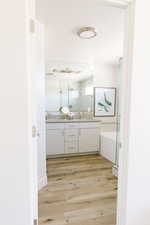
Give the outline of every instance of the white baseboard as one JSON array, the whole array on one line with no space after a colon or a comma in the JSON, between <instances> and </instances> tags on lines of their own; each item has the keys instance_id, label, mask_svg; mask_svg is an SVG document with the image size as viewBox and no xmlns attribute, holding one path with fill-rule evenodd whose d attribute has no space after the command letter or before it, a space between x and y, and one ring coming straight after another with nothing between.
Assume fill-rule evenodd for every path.
<instances>
[{"instance_id":1,"label":"white baseboard","mask_svg":"<svg viewBox=\"0 0 150 225\"><path fill-rule=\"evenodd\" d=\"M40 190L47 185L47 176L43 176L45 177L40 178L38 182L38 190Z\"/></svg>"},{"instance_id":2,"label":"white baseboard","mask_svg":"<svg viewBox=\"0 0 150 225\"><path fill-rule=\"evenodd\" d=\"M72 153L66 154L68 153L63 154L53 155L47 155L47 159L60 158L60 157L65 158L63 157L77 156L82 156L91 155L100 154L99 151L93 151L95 152L91 152L77 153Z\"/></svg>"}]
</instances>

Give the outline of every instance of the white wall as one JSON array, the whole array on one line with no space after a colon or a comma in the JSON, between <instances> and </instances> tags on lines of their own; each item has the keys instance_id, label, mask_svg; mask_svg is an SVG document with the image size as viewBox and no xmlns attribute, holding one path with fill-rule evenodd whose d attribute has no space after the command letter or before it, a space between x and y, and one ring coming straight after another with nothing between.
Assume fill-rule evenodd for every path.
<instances>
[{"instance_id":1,"label":"white wall","mask_svg":"<svg viewBox=\"0 0 150 225\"><path fill-rule=\"evenodd\" d=\"M31 124L29 125L28 97L29 93L27 69L27 60L26 56L27 50L27 40L28 32L26 31L28 18L26 13L28 0L16 0L12 1L6 0L2 2L0 9L0 25L1 29L0 42L0 57L1 61L0 70L0 134L0 207L0 225L33 225L32 204L31 185L30 156L31 150L29 144L29 136L31 129Z\"/></svg>"},{"instance_id":2,"label":"white wall","mask_svg":"<svg viewBox=\"0 0 150 225\"><path fill-rule=\"evenodd\" d=\"M99 85L97 86L106 87L117 87L117 78L118 80L117 74L118 76L117 71L117 59L116 62L113 64L105 63L101 61L96 63L95 62L94 69L95 67L94 82L94 86Z\"/></svg>"},{"instance_id":3,"label":"white wall","mask_svg":"<svg viewBox=\"0 0 150 225\"><path fill-rule=\"evenodd\" d=\"M94 86L97 87L113 87L117 88L118 84L118 68L117 61L116 59L116 64L110 64L102 62L96 63L95 66L94 82ZM102 122L116 122L116 117L101 117Z\"/></svg>"}]
</instances>

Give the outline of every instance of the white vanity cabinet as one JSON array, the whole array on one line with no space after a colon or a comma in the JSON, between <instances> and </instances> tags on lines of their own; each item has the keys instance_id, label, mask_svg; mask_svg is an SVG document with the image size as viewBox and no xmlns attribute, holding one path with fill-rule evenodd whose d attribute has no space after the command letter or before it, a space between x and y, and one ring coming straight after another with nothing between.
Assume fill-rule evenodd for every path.
<instances>
[{"instance_id":1,"label":"white vanity cabinet","mask_svg":"<svg viewBox=\"0 0 150 225\"><path fill-rule=\"evenodd\" d=\"M77 122L79 123L71 122L65 123L47 123L46 137L46 141L47 147L46 145L47 152L47 156L54 156L60 154L62 155L67 154L75 154L93 152L99 152L100 150L100 123L98 122Z\"/></svg>"}]
</instances>

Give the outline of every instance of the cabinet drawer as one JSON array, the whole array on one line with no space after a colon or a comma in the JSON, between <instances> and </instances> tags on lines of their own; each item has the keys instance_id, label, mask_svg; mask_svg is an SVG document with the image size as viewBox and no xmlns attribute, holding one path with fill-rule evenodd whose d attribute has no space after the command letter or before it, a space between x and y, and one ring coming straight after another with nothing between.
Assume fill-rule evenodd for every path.
<instances>
[{"instance_id":1,"label":"cabinet drawer","mask_svg":"<svg viewBox=\"0 0 150 225\"><path fill-rule=\"evenodd\" d=\"M78 140L77 136L67 136L69 137L65 137L65 143L71 143L78 142Z\"/></svg>"},{"instance_id":2,"label":"cabinet drawer","mask_svg":"<svg viewBox=\"0 0 150 225\"><path fill-rule=\"evenodd\" d=\"M46 128L47 130L51 130L56 129L54 130L59 129L64 129L64 124L62 123L48 123L46 124Z\"/></svg>"},{"instance_id":3,"label":"cabinet drawer","mask_svg":"<svg viewBox=\"0 0 150 225\"><path fill-rule=\"evenodd\" d=\"M77 136L79 131L77 130L79 129L65 129L65 135L68 136Z\"/></svg>"},{"instance_id":4,"label":"cabinet drawer","mask_svg":"<svg viewBox=\"0 0 150 225\"><path fill-rule=\"evenodd\" d=\"M66 142L77 141L78 140L78 136L79 130L77 129L65 129L65 140Z\"/></svg>"},{"instance_id":5,"label":"cabinet drawer","mask_svg":"<svg viewBox=\"0 0 150 225\"><path fill-rule=\"evenodd\" d=\"M96 122L93 122L89 123L80 123L79 128L100 128L100 123Z\"/></svg>"},{"instance_id":6,"label":"cabinet drawer","mask_svg":"<svg viewBox=\"0 0 150 225\"><path fill-rule=\"evenodd\" d=\"M78 151L78 142L74 142L68 143L69 142L65 143L65 153L77 153Z\"/></svg>"},{"instance_id":7,"label":"cabinet drawer","mask_svg":"<svg viewBox=\"0 0 150 225\"><path fill-rule=\"evenodd\" d=\"M65 126L66 129L78 128L79 127L79 123L66 123Z\"/></svg>"}]
</instances>

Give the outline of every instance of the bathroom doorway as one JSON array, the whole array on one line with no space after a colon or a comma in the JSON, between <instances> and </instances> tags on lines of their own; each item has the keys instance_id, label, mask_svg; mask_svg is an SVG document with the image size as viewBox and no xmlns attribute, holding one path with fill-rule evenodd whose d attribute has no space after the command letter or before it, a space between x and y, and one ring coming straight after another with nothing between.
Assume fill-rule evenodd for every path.
<instances>
[{"instance_id":1,"label":"bathroom doorway","mask_svg":"<svg viewBox=\"0 0 150 225\"><path fill-rule=\"evenodd\" d=\"M107 109L101 103L100 107L100 111L105 111L105 115L100 112L100 117L95 117L94 112L94 87L119 89L119 65L120 60L123 56L123 46L125 10L121 7L118 8L104 4L100 4L95 0L95 5L90 1L75 3L66 1L66 4L61 5L60 1L46 1L44 2L37 0L37 19L44 24L45 60L45 90L46 142L46 157L47 169L42 170L48 175L40 180L39 190L39 224L71 224L91 224L95 225L100 223L114 225L116 224L117 191L118 147L117 138L118 127L117 106L115 103L115 114L107 116ZM84 13L86 19L81 21ZM114 98L118 101L118 94ZM72 14L72 20L68 20ZM48 177L48 185L44 187L47 182ZM92 35L90 39L87 35ZM79 45L81 49L79 54ZM83 7L86 3L87 7ZM88 22L85 21L89 18Z\"/></svg>"}]
</instances>

